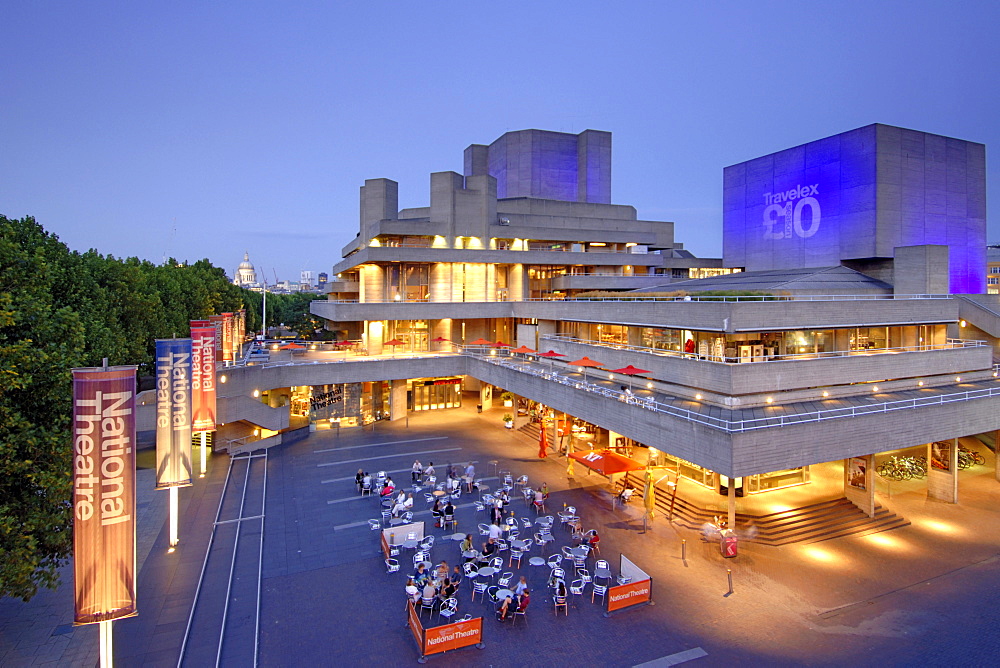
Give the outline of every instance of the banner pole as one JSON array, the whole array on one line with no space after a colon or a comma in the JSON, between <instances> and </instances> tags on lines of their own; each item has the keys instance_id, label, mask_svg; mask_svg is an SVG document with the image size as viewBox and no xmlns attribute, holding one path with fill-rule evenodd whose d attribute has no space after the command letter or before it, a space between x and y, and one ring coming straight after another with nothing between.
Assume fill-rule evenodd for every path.
<instances>
[{"instance_id":1,"label":"banner pole","mask_svg":"<svg viewBox=\"0 0 1000 668\"><path fill-rule=\"evenodd\" d=\"M100 664L101 668L113 668L112 641L112 620L99 622L100 654Z\"/></svg>"},{"instance_id":2,"label":"banner pole","mask_svg":"<svg viewBox=\"0 0 1000 668\"><path fill-rule=\"evenodd\" d=\"M203 431L201 433L201 443L200 466L200 476L202 477L205 475L207 467L207 432Z\"/></svg>"},{"instance_id":3,"label":"banner pole","mask_svg":"<svg viewBox=\"0 0 1000 668\"><path fill-rule=\"evenodd\" d=\"M170 545L171 551L178 543L178 508L179 488L175 486L169 488L169 501Z\"/></svg>"}]
</instances>

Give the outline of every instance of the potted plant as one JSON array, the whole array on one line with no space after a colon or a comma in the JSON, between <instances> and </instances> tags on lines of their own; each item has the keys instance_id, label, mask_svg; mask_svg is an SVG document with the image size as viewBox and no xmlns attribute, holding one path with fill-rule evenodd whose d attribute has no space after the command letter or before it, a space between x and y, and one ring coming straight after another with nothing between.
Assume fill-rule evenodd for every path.
<instances>
[{"instance_id":1,"label":"potted plant","mask_svg":"<svg viewBox=\"0 0 1000 668\"><path fill-rule=\"evenodd\" d=\"M502 418L506 428L511 429L513 428L513 416L509 413L505 413Z\"/></svg>"},{"instance_id":2,"label":"potted plant","mask_svg":"<svg viewBox=\"0 0 1000 668\"><path fill-rule=\"evenodd\" d=\"M510 392L504 391L501 395L502 402L504 407L513 407L513 396Z\"/></svg>"}]
</instances>

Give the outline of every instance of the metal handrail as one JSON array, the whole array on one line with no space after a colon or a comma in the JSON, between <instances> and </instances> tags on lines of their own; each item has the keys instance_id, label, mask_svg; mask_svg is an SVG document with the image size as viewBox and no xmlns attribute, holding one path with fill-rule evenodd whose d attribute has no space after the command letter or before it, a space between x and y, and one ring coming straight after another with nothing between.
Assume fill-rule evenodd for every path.
<instances>
[{"instance_id":1,"label":"metal handrail","mask_svg":"<svg viewBox=\"0 0 1000 668\"><path fill-rule=\"evenodd\" d=\"M763 295L723 296L699 296L695 294L680 296L647 296L628 292L619 297L567 298L562 297L536 298L474 302L446 301L434 302L421 299L411 301L390 299L361 301L352 299L334 300L325 300L332 303L357 304L424 303L447 304L480 304L559 301L564 303L625 302L681 302L690 303L705 302L714 303L725 302L816 301L883 301L906 300L950 300L955 296L946 294L925 294L903 295L893 294L875 295Z\"/></svg>"},{"instance_id":2,"label":"metal handrail","mask_svg":"<svg viewBox=\"0 0 1000 668\"><path fill-rule=\"evenodd\" d=\"M739 433L761 429L880 413L989 397L1000 394L1000 386L976 390L876 403L866 406L856 406L788 414L765 418L729 420L715 417L660 402L651 397L636 397L582 380L571 379L553 372L535 369L532 365L504 363L509 357L484 355L467 349L464 354L482 361L585 391L611 398L655 412L666 414L730 433Z\"/></svg>"},{"instance_id":3,"label":"metal handrail","mask_svg":"<svg viewBox=\"0 0 1000 668\"><path fill-rule=\"evenodd\" d=\"M913 346L903 346L891 348L883 348L783 354L779 360L770 359L755 361L744 361L728 356L700 355L678 351L626 344L613 344L590 339L584 339L565 334L546 334L539 337L543 340L549 340L597 346L605 348L658 356L674 357L725 364L739 364L826 358L830 357L867 356L883 354L893 354L962 348L985 347L989 345L985 340L946 339L946 344L924 344Z\"/></svg>"}]
</instances>

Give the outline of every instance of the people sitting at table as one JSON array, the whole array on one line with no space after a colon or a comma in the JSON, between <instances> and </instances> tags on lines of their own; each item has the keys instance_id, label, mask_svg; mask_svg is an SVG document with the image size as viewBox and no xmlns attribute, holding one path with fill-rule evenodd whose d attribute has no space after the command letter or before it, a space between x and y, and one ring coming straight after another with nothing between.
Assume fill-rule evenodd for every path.
<instances>
[{"instance_id":1,"label":"people sitting at table","mask_svg":"<svg viewBox=\"0 0 1000 668\"><path fill-rule=\"evenodd\" d=\"M361 482L362 489L367 488L371 489L372 482L372 478L369 472L365 472Z\"/></svg>"},{"instance_id":2,"label":"people sitting at table","mask_svg":"<svg viewBox=\"0 0 1000 668\"><path fill-rule=\"evenodd\" d=\"M600 537L596 529L591 529L593 530L588 531L584 539L584 543L589 544L592 548L596 546L600 542Z\"/></svg>"},{"instance_id":3,"label":"people sitting at table","mask_svg":"<svg viewBox=\"0 0 1000 668\"><path fill-rule=\"evenodd\" d=\"M459 588L464 578L462 571L460 567L456 565L453 570L450 576L450 580L452 585L457 589Z\"/></svg>"},{"instance_id":4,"label":"people sitting at table","mask_svg":"<svg viewBox=\"0 0 1000 668\"><path fill-rule=\"evenodd\" d=\"M420 481L422 476L423 469L420 461L416 460L412 466L411 471L411 481L415 483Z\"/></svg>"},{"instance_id":5,"label":"people sitting at table","mask_svg":"<svg viewBox=\"0 0 1000 668\"><path fill-rule=\"evenodd\" d=\"M526 610L530 602L530 591L526 588L518 598L518 611L523 612Z\"/></svg>"},{"instance_id":6,"label":"people sitting at table","mask_svg":"<svg viewBox=\"0 0 1000 668\"><path fill-rule=\"evenodd\" d=\"M540 488L540 490L542 494L544 499L547 499L549 496L549 492L548 487L546 482L543 482Z\"/></svg>"},{"instance_id":7,"label":"people sitting at table","mask_svg":"<svg viewBox=\"0 0 1000 668\"><path fill-rule=\"evenodd\" d=\"M436 589L434 584L432 580L428 578L423 588L422 593L423 598L428 599L433 599L436 595Z\"/></svg>"},{"instance_id":8,"label":"people sitting at table","mask_svg":"<svg viewBox=\"0 0 1000 668\"><path fill-rule=\"evenodd\" d=\"M454 595L458 588L452 582L449 578L445 578L439 591L439 595L443 600L450 598Z\"/></svg>"},{"instance_id":9,"label":"people sitting at table","mask_svg":"<svg viewBox=\"0 0 1000 668\"><path fill-rule=\"evenodd\" d=\"M521 576L519 582L515 585L514 590L515 595L520 596L523 592L527 590L528 586L525 576Z\"/></svg>"},{"instance_id":10,"label":"people sitting at table","mask_svg":"<svg viewBox=\"0 0 1000 668\"><path fill-rule=\"evenodd\" d=\"M498 552L498 547L493 538L491 537L482 545L481 556L477 563L477 567L480 568L487 566L491 557Z\"/></svg>"},{"instance_id":11,"label":"people sitting at table","mask_svg":"<svg viewBox=\"0 0 1000 668\"><path fill-rule=\"evenodd\" d=\"M365 475L363 469L359 469L356 475L356 484L358 488L359 494L362 489L362 486Z\"/></svg>"},{"instance_id":12,"label":"people sitting at table","mask_svg":"<svg viewBox=\"0 0 1000 668\"><path fill-rule=\"evenodd\" d=\"M413 497L412 493L405 496L402 501L398 501L393 508L392 514L396 517L398 517L404 513L412 509L413 505ZM402 492L400 496L404 496Z\"/></svg>"},{"instance_id":13,"label":"people sitting at table","mask_svg":"<svg viewBox=\"0 0 1000 668\"><path fill-rule=\"evenodd\" d=\"M440 582L444 580L448 577L448 565L446 561L441 561L435 570L434 577L436 581Z\"/></svg>"},{"instance_id":14,"label":"people sitting at table","mask_svg":"<svg viewBox=\"0 0 1000 668\"><path fill-rule=\"evenodd\" d=\"M460 545L461 552L465 552L473 550L473 540L471 534L467 534L465 538Z\"/></svg>"},{"instance_id":15,"label":"people sitting at table","mask_svg":"<svg viewBox=\"0 0 1000 668\"><path fill-rule=\"evenodd\" d=\"M510 504L509 497L506 489L500 489L497 495L497 498L501 509L506 506Z\"/></svg>"},{"instance_id":16,"label":"people sitting at table","mask_svg":"<svg viewBox=\"0 0 1000 668\"><path fill-rule=\"evenodd\" d=\"M585 537L585 534L582 523L579 519L571 524L572 534L572 539L583 541Z\"/></svg>"},{"instance_id":17,"label":"people sitting at table","mask_svg":"<svg viewBox=\"0 0 1000 668\"><path fill-rule=\"evenodd\" d=\"M388 497L394 493L395 487L393 482L391 478L387 478L384 487L381 492L381 497Z\"/></svg>"},{"instance_id":18,"label":"people sitting at table","mask_svg":"<svg viewBox=\"0 0 1000 668\"><path fill-rule=\"evenodd\" d=\"M423 471L425 477L428 478L435 476L435 470L433 462L429 462L427 467Z\"/></svg>"},{"instance_id":19,"label":"people sitting at table","mask_svg":"<svg viewBox=\"0 0 1000 668\"><path fill-rule=\"evenodd\" d=\"M560 578L557 581L555 588L555 596L560 597L565 597L567 594L567 589L564 580Z\"/></svg>"},{"instance_id":20,"label":"people sitting at table","mask_svg":"<svg viewBox=\"0 0 1000 668\"><path fill-rule=\"evenodd\" d=\"M422 587L426 582L429 578L429 574L426 569L424 562L420 562L417 566L416 572L413 576L413 580L415 581L415 584Z\"/></svg>"},{"instance_id":21,"label":"people sitting at table","mask_svg":"<svg viewBox=\"0 0 1000 668\"><path fill-rule=\"evenodd\" d=\"M494 503L490 508L491 516L491 522L498 525L502 523L503 517L502 502L500 499L496 499Z\"/></svg>"},{"instance_id":22,"label":"people sitting at table","mask_svg":"<svg viewBox=\"0 0 1000 668\"><path fill-rule=\"evenodd\" d=\"M440 498L435 498L435 500L431 510L432 516L435 521L435 527L440 528L441 526L441 519L443 516L443 510L441 506Z\"/></svg>"},{"instance_id":23,"label":"people sitting at table","mask_svg":"<svg viewBox=\"0 0 1000 668\"><path fill-rule=\"evenodd\" d=\"M511 596L506 596L498 610L498 617L499 621L503 621L507 618L512 600Z\"/></svg>"},{"instance_id":24,"label":"people sitting at table","mask_svg":"<svg viewBox=\"0 0 1000 668\"><path fill-rule=\"evenodd\" d=\"M412 577L407 580L405 588L405 592L409 599L415 604L419 602L420 596L420 590L417 586L413 578Z\"/></svg>"},{"instance_id":25,"label":"people sitting at table","mask_svg":"<svg viewBox=\"0 0 1000 668\"><path fill-rule=\"evenodd\" d=\"M455 507L450 498L446 504L444 508L444 515L453 517L455 513Z\"/></svg>"}]
</instances>

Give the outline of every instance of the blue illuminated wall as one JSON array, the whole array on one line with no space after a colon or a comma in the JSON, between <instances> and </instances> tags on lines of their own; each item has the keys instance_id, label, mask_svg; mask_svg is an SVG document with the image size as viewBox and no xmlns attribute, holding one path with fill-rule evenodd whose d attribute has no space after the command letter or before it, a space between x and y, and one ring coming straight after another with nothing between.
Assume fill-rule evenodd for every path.
<instances>
[{"instance_id":1,"label":"blue illuminated wall","mask_svg":"<svg viewBox=\"0 0 1000 668\"><path fill-rule=\"evenodd\" d=\"M877 123L725 168L724 172L724 264L754 270L830 266L846 261L892 259L895 247L941 243L949 247L950 281L952 293L980 293L985 291L986 208L985 203L985 145Z\"/></svg>"},{"instance_id":2,"label":"blue illuminated wall","mask_svg":"<svg viewBox=\"0 0 1000 668\"><path fill-rule=\"evenodd\" d=\"M589 130L577 134L572 134L538 130L523 130L506 133L488 146L472 145L466 149L464 157L464 176L489 174L497 179L497 198L528 197L578 202L611 203L611 133Z\"/></svg>"}]
</instances>

